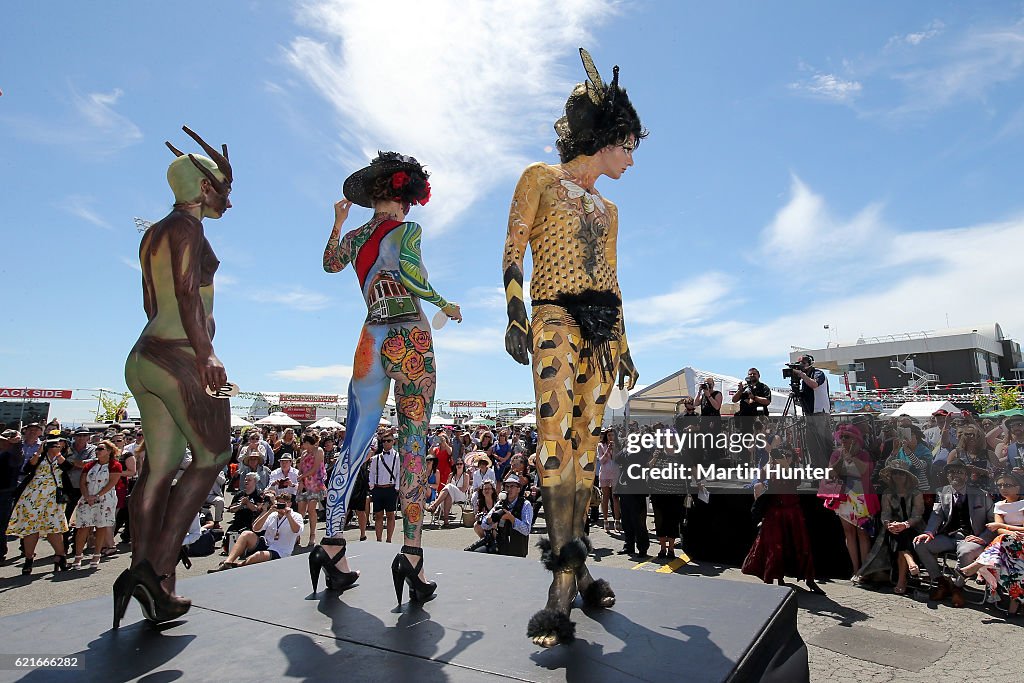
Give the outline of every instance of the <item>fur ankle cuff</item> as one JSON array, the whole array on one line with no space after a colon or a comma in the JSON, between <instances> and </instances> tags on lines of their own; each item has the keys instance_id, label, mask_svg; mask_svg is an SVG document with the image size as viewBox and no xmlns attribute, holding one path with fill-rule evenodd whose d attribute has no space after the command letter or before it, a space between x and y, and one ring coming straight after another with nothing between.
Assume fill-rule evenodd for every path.
<instances>
[{"instance_id":1,"label":"fur ankle cuff","mask_svg":"<svg viewBox=\"0 0 1024 683\"><path fill-rule=\"evenodd\" d=\"M572 642L575 638L575 622L571 621L568 616L552 609L545 608L532 616L528 624L527 636L531 638L552 635L557 636L559 644L565 644Z\"/></svg>"},{"instance_id":2,"label":"fur ankle cuff","mask_svg":"<svg viewBox=\"0 0 1024 683\"><path fill-rule=\"evenodd\" d=\"M590 550L589 538L583 537L574 539L564 545L557 554L553 551L550 540L542 538L537 544L541 551L541 562L549 571L556 572L568 570L573 571L584 564Z\"/></svg>"}]
</instances>

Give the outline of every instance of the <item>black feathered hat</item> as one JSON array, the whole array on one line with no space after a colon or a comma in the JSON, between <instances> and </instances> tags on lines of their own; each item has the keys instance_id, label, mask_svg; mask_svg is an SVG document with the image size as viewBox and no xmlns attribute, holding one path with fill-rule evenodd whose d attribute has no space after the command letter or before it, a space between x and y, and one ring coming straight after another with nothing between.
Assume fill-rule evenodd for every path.
<instances>
[{"instance_id":1,"label":"black feathered hat","mask_svg":"<svg viewBox=\"0 0 1024 683\"><path fill-rule=\"evenodd\" d=\"M614 66L611 84L604 83L589 53L582 46L579 51L587 76L587 81L576 86L566 102L564 115L555 122L554 128L558 136L557 144L563 163L577 156L593 154L605 146L619 142L630 135L635 136L637 143L649 134L642 126L638 115L625 90L618 85L619 67Z\"/></svg>"},{"instance_id":2,"label":"black feathered hat","mask_svg":"<svg viewBox=\"0 0 1024 683\"><path fill-rule=\"evenodd\" d=\"M344 182L343 188L344 196L354 203L363 207L372 208L373 198L371 193L374 182L381 177L390 176L398 172L403 171L410 175L410 181L395 189L396 197L401 201L424 204L429 200L429 185L426 181L429 175L415 158L394 152L379 152L377 157L373 159L369 165L351 174ZM418 182L417 176L422 176L422 182Z\"/></svg>"}]
</instances>

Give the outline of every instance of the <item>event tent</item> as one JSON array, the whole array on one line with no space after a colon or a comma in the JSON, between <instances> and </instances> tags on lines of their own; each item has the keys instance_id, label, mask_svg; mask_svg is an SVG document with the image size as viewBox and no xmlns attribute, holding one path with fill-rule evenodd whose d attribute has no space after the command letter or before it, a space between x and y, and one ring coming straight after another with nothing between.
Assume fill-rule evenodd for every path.
<instances>
[{"instance_id":1,"label":"event tent","mask_svg":"<svg viewBox=\"0 0 1024 683\"><path fill-rule=\"evenodd\" d=\"M321 429L335 429L342 428L343 425L330 417L324 417L311 424L310 427Z\"/></svg>"},{"instance_id":2,"label":"event tent","mask_svg":"<svg viewBox=\"0 0 1024 683\"><path fill-rule=\"evenodd\" d=\"M896 416L905 415L917 418L925 418L930 417L937 411L941 409L951 413L959 413L960 409L950 402L945 400L940 400L936 401L914 401L906 402L894 410L888 411L890 415Z\"/></svg>"},{"instance_id":3,"label":"event tent","mask_svg":"<svg viewBox=\"0 0 1024 683\"><path fill-rule=\"evenodd\" d=\"M530 413L515 421L513 424L520 425L536 425L536 417L535 413Z\"/></svg>"},{"instance_id":4,"label":"event tent","mask_svg":"<svg viewBox=\"0 0 1024 683\"><path fill-rule=\"evenodd\" d=\"M430 426L446 426L455 424L454 420L450 417L440 413L435 413L430 420Z\"/></svg>"},{"instance_id":5,"label":"event tent","mask_svg":"<svg viewBox=\"0 0 1024 683\"><path fill-rule=\"evenodd\" d=\"M301 426L299 422L282 412L274 412L269 415L255 422L254 425L263 425L287 427L296 427Z\"/></svg>"},{"instance_id":6,"label":"event tent","mask_svg":"<svg viewBox=\"0 0 1024 683\"><path fill-rule=\"evenodd\" d=\"M230 424L232 428L241 428L252 427L253 423L250 422L239 416L232 414Z\"/></svg>"},{"instance_id":7,"label":"event tent","mask_svg":"<svg viewBox=\"0 0 1024 683\"><path fill-rule=\"evenodd\" d=\"M722 409L724 415L735 409L736 404L731 403L731 396L742 379L736 377L694 368L687 366L673 374L630 394L627 404L627 413L630 420L637 419L644 421L670 420L676 413L676 406L683 398L696 396L698 384L702 378L711 377L715 380L715 388L725 394ZM772 401L769 407L770 414L782 414L789 396L788 390L784 391L772 388L771 393Z\"/></svg>"},{"instance_id":8,"label":"event tent","mask_svg":"<svg viewBox=\"0 0 1024 683\"><path fill-rule=\"evenodd\" d=\"M481 417L477 417L469 420L464 424L474 426L495 426L496 422L490 419Z\"/></svg>"}]
</instances>

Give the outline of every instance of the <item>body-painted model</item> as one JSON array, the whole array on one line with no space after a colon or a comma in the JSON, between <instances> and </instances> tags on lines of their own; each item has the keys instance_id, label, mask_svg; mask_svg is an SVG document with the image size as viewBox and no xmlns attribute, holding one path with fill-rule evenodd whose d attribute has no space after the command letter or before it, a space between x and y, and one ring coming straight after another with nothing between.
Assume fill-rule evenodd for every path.
<instances>
[{"instance_id":1,"label":"body-painted model","mask_svg":"<svg viewBox=\"0 0 1024 683\"><path fill-rule=\"evenodd\" d=\"M174 571L185 535L218 474L230 458L230 408L227 401L209 396L207 389L217 391L227 383L226 371L213 351L213 278L219 262L203 232L202 218L220 218L229 207L232 175L225 144L219 153L186 127L185 131L211 156L185 155L167 143L176 157L166 175L176 200L172 212L147 230L140 245L144 309L149 320L126 362L125 378L140 411L147 444L147 458L130 499L132 526L132 564L114 583L115 628L134 595L139 601L148 620L158 622L179 618L190 608L190 601L174 594ZM192 463L171 488L187 444L192 448Z\"/></svg>"},{"instance_id":2,"label":"body-painted model","mask_svg":"<svg viewBox=\"0 0 1024 683\"><path fill-rule=\"evenodd\" d=\"M322 259L325 271L335 273L353 263L368 311L356 349L348 395L347 432L330 480L327 501L327 537L310 555L309 564L315 592L320 571L326 572L328 589L343 590L352 586L359 574L349 570L345 556L344 522L357 474L366 457L384 407L390 383L394 380L399 429L396 447L401 458L398 476L399 502L403 515L403 549L391 565L399 603L403 581L410 585L410 597L422 601L433 595L436 585L425 580L420 541L424 507L429 499L424 463L427 452L426 432L431 414L436 380L431 329L419 300L435 304L450 318L461 322L460 307L443 299L429 284L420 254L421 226L404 220L412 204L426 204L430 196L429 176L415 159L390 152L380 154L370 165L349 177L343 186L346 199L335 204L336 220ZM376 211L369 222L341 237L341 229L353 202Z\"/></svg>"},{"instance_id":3,"label":"body-painted model","mask_svg":"<svg viewBox=\"0 0 1024 683\"><path fill-rule=\"evenodd\" d=\"M548 540L542 542L542 562L554 573L546 607L531 618L527 634L539 645L547 647L574 639L574 625L569 618L572 603L579 592L590 606L613 606L615 595L605 580L594 580L585 564L590 545L583 529L594 478L596 442L599 438L606 401L617 375L619 386L633 388L638 377L626 343L616 265L617 208L597 192L593 184L602 174L617 180L632 163L632 151L646 134L624 90L618 87L618 66L611 84L604 85L587 52L581 50L589 81L576 87L566 103L566 115L555 124L561 165L533 164L523 172L512 202L503 262L503 272L509 322L506 333L506 349L519 363L528 364L532 352L538 436L537 460L546 512ZM523 292L523 259L529 244L534 265L530 283L533 311L532 322L528 319Z\"/></svg>"}]
</instances>

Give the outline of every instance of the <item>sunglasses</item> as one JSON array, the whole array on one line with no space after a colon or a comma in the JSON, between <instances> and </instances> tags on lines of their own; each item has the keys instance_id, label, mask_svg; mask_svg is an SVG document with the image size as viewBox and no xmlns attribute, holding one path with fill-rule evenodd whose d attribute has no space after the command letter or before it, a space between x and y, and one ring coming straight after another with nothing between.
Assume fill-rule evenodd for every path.
<instances>
[{"instance_id":1,"label":"sunglasses","mask_svg":"<svg viewBox=\"0 0 1024 683\"><path fill-rule=\"evenodd\" d=\"M1001 489L1018 488L1019 484L1012 482L1005 482L1003 483L997 483L997 487Z\"/></svg>"},{"instance_id":2,"label":"sunglasses","mask_svg":"<svg viewBox=\"0 0 1024 683\"><path fill-rule=\"evenodd\" d=\"M104 446L97 446L95 449L96 452L105 451L109 450Z\"/></svg>"}]
</instances>

